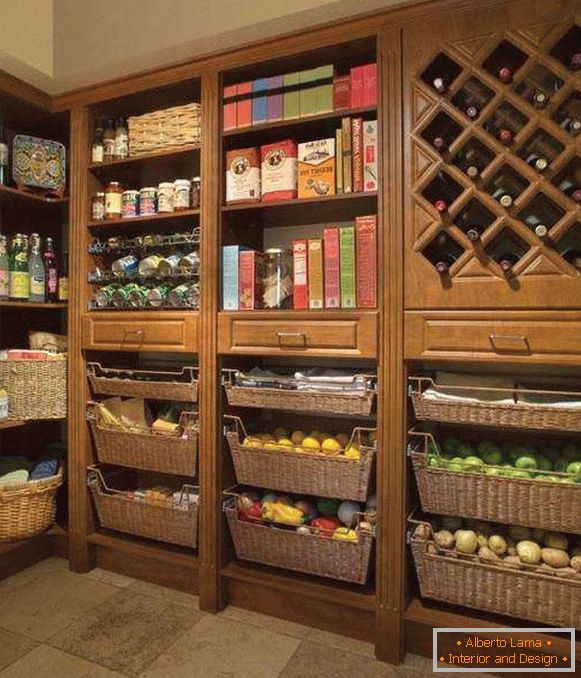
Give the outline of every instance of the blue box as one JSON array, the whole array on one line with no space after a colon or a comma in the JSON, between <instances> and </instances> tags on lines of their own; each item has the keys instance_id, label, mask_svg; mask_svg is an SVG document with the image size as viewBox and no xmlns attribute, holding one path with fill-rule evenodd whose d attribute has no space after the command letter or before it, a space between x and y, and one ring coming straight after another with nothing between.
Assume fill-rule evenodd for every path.
<instances>
[{"instance_id":1,"label":"blue box","mask_svg":"<svg viewBox=\"0 0 581 678\"><path fill-rule=\"evenodd\" d=\"M267 97L266 93L268 89L268 82L267 78L260 78L262 79L257 79L252 82L252 91L253 95L252 102L252 123L253 125L267 122L268 116ZM265 92L265 96L257 96L257 92Z\"/></svg>"},{"instance_id":2,"label":"blue box","mask_svg":"<svg viewBox=\"0 0 581 678\"><path fill-rule=\"evenodd\" d=\"M223 246L222 267L222 286L223 310L239 310L239 255L240 251L247 250L247 247L236 245Z\"/></svg>"}]
</instances>

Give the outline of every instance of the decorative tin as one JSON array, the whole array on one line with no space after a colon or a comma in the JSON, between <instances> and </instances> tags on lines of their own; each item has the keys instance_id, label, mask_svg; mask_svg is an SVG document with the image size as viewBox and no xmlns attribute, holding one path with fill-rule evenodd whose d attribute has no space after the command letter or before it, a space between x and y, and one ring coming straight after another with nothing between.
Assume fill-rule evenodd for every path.
<instances>
[{"instance_id":1,"label":"decorative tin","mask_svg":"<svg viewBox=\"0 0 581 678\"><path fill-rule=\"evenodd\" d=\"M156 187L145 187L140 189L139 194L139 214L143 216L156 214L157 210L157 197L158 193Z\"/></svg>"},{"instance_id":2,"label":"decorative tin","mask_svg":"<svg viewBox=\"0 0 581 678\"><path fill-rule=\"evenodd\" d=\"M42 189L60 197L64 194L66 179L66 151L64 145L58 142L25 135L15 135L13 142L13 178L19 189L24 190L25 188Z\"/></svg>"},{"instance_id":3,"label":"decorative tin","mask_svg":"<svg viewBox=\"0 0 581 678\"><path fill-rule=\"evenodd\" d=\"M139 191L135 190L125 190L122 195L122 218L133 218L139 215Z\"/></svg>"}]
</instances>

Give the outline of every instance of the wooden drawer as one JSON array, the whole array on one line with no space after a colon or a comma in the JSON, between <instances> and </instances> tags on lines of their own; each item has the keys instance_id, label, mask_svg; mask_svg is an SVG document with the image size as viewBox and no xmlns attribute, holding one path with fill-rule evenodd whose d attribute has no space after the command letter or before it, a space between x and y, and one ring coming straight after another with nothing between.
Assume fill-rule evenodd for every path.
<instances>
[{"instance_id":1,"label":"wooden drawer","mask_svg":"<svg viewBox=\"0 0 581 678\"><path fill-rule=\"evenodd\" d=\"M198 347L197 334L198 312L176 312L170 311L157 313L137 312L106 312L90 313L83 316L82 323L82 348L87 349L127 351L149 350L154 351L181 351L196 352Z\"/></svg>"},{"instance_id":2,"label":"wooden drawer","mask_svg":"<svg viewBox=\"0 0 581 678\"><path fill-rule=\"evenodd\" d=\"M518 311L500 312L406 312L405 327L405 359L491 360L498 362L581 363L581 312L522 312Z\"/></svg>"},{"instance_id":3,"label":"wooden drawer","mask_svg":"<svg viewBox=\"0 0 581 678\"><path fill-rule=\"evenodd\" d=\"M372 358L376 356L377 348L377 312L351 312L347 313L305 312L281 311L283 312L223 312L219 314L219 353L263 355L301 355L342 356Z\"/></svg>"}]
</instances>

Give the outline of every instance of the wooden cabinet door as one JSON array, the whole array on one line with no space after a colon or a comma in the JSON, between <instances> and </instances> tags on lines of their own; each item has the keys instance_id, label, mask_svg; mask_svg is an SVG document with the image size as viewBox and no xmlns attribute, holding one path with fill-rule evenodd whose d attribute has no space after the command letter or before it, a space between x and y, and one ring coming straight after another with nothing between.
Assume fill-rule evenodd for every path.
<instances>
[{"instance_id":1,"label":"wooden cabinet door","mask_svg":"<svg viewBox=\"0 0 581 678\"><path fill-rule=\"evenodd\" d=\"M581 3L577 0L529 0L492 3L482 10L440 14L427 24L418 22L403 31L405 163L404 191L405 229L404 247L406 308L581 308L581 204L573 194L576 183L581 189L581 136L568 127L567 116L581 116L581 71L569 67L574 54L581 51Z\"/></svg>"}]
</instances>

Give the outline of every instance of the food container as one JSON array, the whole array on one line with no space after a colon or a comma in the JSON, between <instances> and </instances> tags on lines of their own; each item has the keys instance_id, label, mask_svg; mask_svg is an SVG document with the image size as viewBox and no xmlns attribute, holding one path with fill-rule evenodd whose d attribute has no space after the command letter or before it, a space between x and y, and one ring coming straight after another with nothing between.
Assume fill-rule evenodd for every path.
<instances>
[{"instance_id":1,"label":"food container","mask_svg":"<svg viewBox=\"0 0 581 678\"><path fill-rule=\"evenodd\" d=\"M188 275L192 275L198 272L200 263L199 251L195 250L187 254L180 259L179 264L179 269L181 274Z\"/></svg>"},{"instance_id":2,"label":"food container","mask_svg":"<svg viewBox=\"0 0 581 678\"><path fill-rule=\"evenodd\" d=\"M177 179L174 183L174 211L182 211L190 209L191 189L191 182L186 179Z\"/></svg>"},{"instance_id":3,"label":"food container","mask_svg":"<svg viewBox=\"0 0 581 678\"><path fill-rule=\"evenodd\" d=\"M288 139L283 141L265 145L261 147L261 185L262 201L289 200L297 197L297 145L293 140Z\"/></svg>"},{"instance_id":4,"label":"food container","mask_svg":"<svg viewBox=\"0 0 581 678\"><path fill-rule=\"evenodd\" d=\"M160 263L162 261L162 257L156 254L152 254L145 258L140 261L138 268L140 276L147 277L153 276L157 274Z\"/></svg>"},{"instance_id":5,"label":"food container","mask_svg":"<svg viewBox=\"0 0 581 678\"><path fill-rule=\"evenodd\" d=\"M139 191L135 190L128 190L123 192L122 197L122 218L133 218L139 215Z\"/></svg>"},{"instance_id":6,"label":"food container","mask_svg":"<svg viewBox=\"0 0 581 678\"><path fill-rule=\"evenodd\" d=\"M158 212L163 213L174 212L174 207L175 193L174 184L170 182L161 182L158 187Z\"/></svg>"},{"instance_id":7,"label":"food container","mask_svg":"<svg viewBox=\"0 0 581 678\"><path fill-rule=\"evenodd\" d=\"M105 193L105 219L117 219L121 217L122 213L122 198L123 190L119 182L110 182L106 188Z\"/></svg>"},{"instance_id":8,"label":"food container","mask_svg":"<svg viewBox=\"0 0 581 678\"><path fill-rule=\"evenodd\" d=\"M194 177L191 181L191 191L190 204L192 209L197 209L200 207L201 195L201 177Z\"/></svg>"},{"instance_id":9,"label":"food container","mask_svg":"<svg viewBox=\"0 0 581 678\"><path fill-rule=\"evenodd\" d=\"M156 214L157 210L158 191L156 187L145 187L140 189L139 194L139 214L142 216L150 216Z\"/></svg>"},{"instance_id":10,"label":"food container","mask_svg":"<svg viewBox=\"0 0 581 678\"><path fill-rule=\"evenodd\" d=\"M100 221L105 219L105 192L98 192L92 197L91 202L91 219L94 221Z\"/></svg>"},{"instance_id":11,"label":"food container","mask_svg":"<svg viewBox=\"0 0 581 678\"><path fill-rule=\"evenodd\" d=\"M166 304L168 300L169 294L173 288L172 283L164 283L150 290L147 297L147 301L150 306L155 307L160 307Z\"/></svg>"},{"instance_id":12,"label":"food container","mask_svg":"<svg viewBox=\"0 0 581 678\"><path fill-rule=\"evenodd\" d=\"M275 247L266 250L264 258L263 301L264 308L271 309L285 309L292 308L293 294L292 263L292 257L290 253L282 248Z\"/></svg>"},{"instance_id":13,"label":"food container","mask_svg":"<svg viewBox=\"0 0 581 678\"><path fill-rule=\"evenodd\" d=\"M193 284L185 283L173 289L168 295L169 304L174 307L181 307L198 308L199 304L199 289L197 285Z\"/></svg>"},{"instance_id":14,"label":"food container","mask_svg":"<svg viewBox=\"0 0 581 678\"><path fill-rule=\"evenodd\" d=\"M173 253L160 261L157 272L161 276L169 276L173 275L178 272L180 263L182 256L180 253Z\"/></svg>"},{"instance_id":15,"label":"food container","mask_svg":"<svg viewBox=\"0 0 581 678\"><path fill-rule=\"evenodd\" d=\"M139 263L137 258L133 255L128 255L113 262L111 266L111 269L114 275L121 277L137 273Z\"/></svg>"},{"instance_id":16,"label":"food container","mask_svg":"<svg viewBox=\"0 0 581 678\"><path fill-rule=\"evenodd\" d=\"M117 289L117 285L111 284L97 290L95 294L95 302L98 308L104 308L109 307L113 304L114 294Z\"/></svg>"},{"instance_id":17,"label":"food container","mask_svg":"<svg viewBox=\"0 0 581 678\"><path fill-rule=\"evenodd\" d=\"M226 155L226 202L230 204L260 202L261 192L260 155L258 147L242 149L228 151Z\"/></svg>"}]
</instances>

